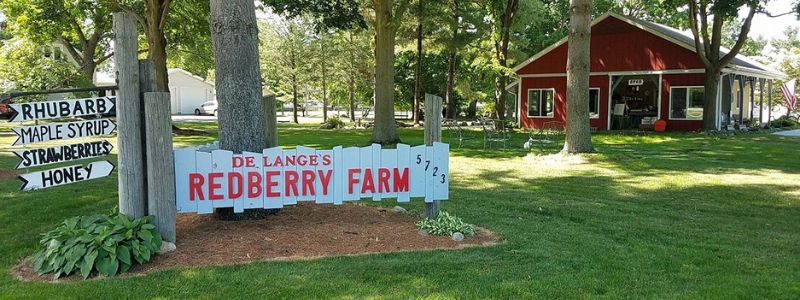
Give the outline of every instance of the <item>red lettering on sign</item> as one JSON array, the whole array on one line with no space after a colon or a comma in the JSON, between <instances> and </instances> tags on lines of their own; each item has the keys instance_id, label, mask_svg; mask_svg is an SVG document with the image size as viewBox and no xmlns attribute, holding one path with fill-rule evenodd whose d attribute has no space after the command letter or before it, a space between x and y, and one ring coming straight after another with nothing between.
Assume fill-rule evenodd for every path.
<instances>
[{"instance_id":1,"label":"red lettering on sign","mask_svg":"<svg viewBox=\"0 0 800 300\"><path fill-rule=\"evenodd\" d=\"M294 195L292 196L298 196L298 189L297 185L298 179L298 173L295 171L291 170L287 170L283 173L285 173L284 184L284 195L288 197L293 195L290 194L290 190L292 190Z\"/></svg>"},{"instance_id":2,"label":"red lettering on sign","mask_svg":"<svg viewBox=\"0 0 800 300\"><path fill-rule=\"evenodd\" d=\"M261 175L257 172L247 172L248 192L248 198L256 198L262 195L262 186L261 184L262 180Z\"/></svg>"},{"instance_id":3,"label":"red lettering on sign","mask_svg":"<svg viewBox=\"0 0 800 300\"><path fill-rule=\"evenodd\" d=\"M313 155L309 157L309 164L313 166L317 166L318 165L318 161L317 160L318 156L317 155Z\"/></svg>"},{"instance_id":4,"label":"red lettering on sign","mask_svg":"<svg viewBox=\"0 0 800 300\"><path fill-rule=\"evenodd\" d=\"M321 170L317 170L319 177L320 180L322 184L323 192L322 190L322 195L328 195L328 187L331 181L332 177L333 170L329 170L325 173ZM352 194L352 185L350 189L351 191Z\"/></svg>"},{"instance_id":5,"label":"red lettering on sign","mask_svg":"<svg viewBox=\"0 0 800 300\"><path fill-rule=\"evenodd\" d=\"M285 165L288 166L294 166L296 163L296 157L294 156L286 156L285 159Z\"/></svg>"},{"instance_id":6,"label":"red lettering on sign","mask_svg":"<svg viewBox=\"0 0 800 300\"><path fill-rule=\"evenodd\" d=\"M353 194L354 185L358 183L359 183L359 179L355 177L355 175L360 173L361 169L349 169L348 172L348 194Z\"/></svg>"},{"instance_id":7,"label":"red lettering on sign","mask_svg":"<svg viewBox=\"0 0 800 300\"><path fill-rule=\"evenodd\" d=\"M246 167L256 167L255 162L254 163L255 158L253 157L247 157L245 158L246 162Z\"/></svg>"},{"instance_id":8,"label":"red lettering on sign","mask_svg":"<svg viewBox=\"0 0 800 300\"><path fill-rule=\"evenodd\" d=\"M389 169L385 168L379 168L378 171L378 188L379 192L389 192L389 180L391 173Z\"/></svg>"},{"instance_id":9,"label":"red lettering on sign","mask_svg":"<svg viewBox=\"0 0 800 300\"><path fill-rule=\"evenodd\" d=\"M234 168L238 168L243 166L244 164L244 158L240 156L233 156L232 159L232 167Z\"/></svg>"},{"instance_id":10,"label":"red lettering on sign","mask_svg":"<svg viewBox=\"0 0 800 300\"><path fill-rule=\"evenodd\" d=\"M404 168L402 173L399 172L398 168L393 168L393 174L394 192L409 192L409 177L408 179L409 170L408 168Z\"/></svg>"},{"instance_id":11,"label":"red lettering on sign","mask_svg":"<svg viewBox=\"0 0 800 300\"><path fill-rule=\"evenodd\" d=\"M303 196L310 195L315 195L314 183L315 175L313 170L303 170L302 173L302 194Z\"/></svg>"},{"instance_id":12,"label":"red lettering on sign","mask_svg":"<svg viewBox=\"0 0 800 300\"><path fill-rule=\"evenodd\" d=\"M228 172L228 197L232 199L241 197L243 193L242 188L242 174L238 172Z\"/></svg>"},{"instance_id":13,"label":"red lettering on sign","mask_svg":"<svg viewBox=\"0 0 800 300\"><path fill-rule=\"evenodd\" d=\"M376 192L375 191L374 183L371 169L365 169L364 174L364 178L362 186L361 193L365 193L368 191L372 193Z\"/></svg>"},{"instance_id":14,"label":"red lettering on sign","mask_svg":"<svg viewBox=\"0 0 800 300\"><path fill-rule=\"evenodd\" d=\"M204 178L202 174L194 173L189 173L189 181L190 201L201 200L205 200L204 193L203 195L202 187L204 183Z\"/></svg>"},{"instance_id":15,"label":"red lettering on sign","mask_svg":"<svg viewBox=\"0 0 800 300\"><path fill-rule=\"evenodd\" d=\"M278 182L274 181L273 181L272 177L274 176L278 176L280 175L280 171L267 171L265 172L266 182L266 196L269 197L280 197L280 193L276 191L272 191L274 190L271 188L278 186Z\"/></svg>"},{"instance_id":16,"label":"red lettering on sign","mask_svg":"<svg viewBox=\"0 0 800 300\"><path fill-rule=\"evenodd\" d=\"M217 194L217 190L221 188L221 183L219 183L215 180L222 178L224 174L220 172L213 172L208 174L209 183L208 186L208 190L209 200L221 200L224 198L222 194Z\"/></svg>"},{"instance_id":17,"label":"red lettering on sign","mask_svg":"<svg viewBox=\"0 0 800 300\"><path fill-rule=\"evenodd\" d=\"M329 155L323 155L322 157L323 165L325 165L326 166L331 164L331 156Z\"/></svg>"}]
</instances>

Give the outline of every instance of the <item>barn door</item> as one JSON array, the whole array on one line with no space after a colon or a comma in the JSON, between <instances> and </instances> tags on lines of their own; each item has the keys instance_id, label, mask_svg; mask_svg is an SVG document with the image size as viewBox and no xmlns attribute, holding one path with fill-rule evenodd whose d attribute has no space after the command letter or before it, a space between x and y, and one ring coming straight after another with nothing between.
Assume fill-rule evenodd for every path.
<instances>
[{"instance_id":1,"label":"barn door","mask_svg":"<svg viewBox=\"0 0 800 300\"><path fill-rule=\"evenodd\" d=\"M175 115L180 114L180 97L178 89L174 87L170 88L171 109L171 114Z\"/></svg>"}]
</instances>

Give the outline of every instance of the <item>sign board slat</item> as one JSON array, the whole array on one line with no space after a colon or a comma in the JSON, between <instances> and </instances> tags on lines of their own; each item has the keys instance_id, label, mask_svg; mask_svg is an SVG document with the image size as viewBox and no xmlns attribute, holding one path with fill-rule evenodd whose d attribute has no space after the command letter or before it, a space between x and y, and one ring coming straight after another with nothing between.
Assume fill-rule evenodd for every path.
<instances>
[{"instance_id":1,"label":"sign board slat","mask_svg":"<svg viewBox=\"0 0 800 300\"><path fill-rule=\"evenodd\" d=\"M259 174L264 174L262 171L262 153L246 152L241 153L243 158L242 165L242 193L243 209L262 208L264 204L263 192L258 193L259 187L264 186L258 182Z\"/></svg>"},{"instance_id":2,"label":"sign board slat","mask_svg":"<svg viewBox=\"0 0 800 300\"><path fill-rule=\"evenodd\" d=\"M176 189L176 207L178 213L182 213L197 212L197 201L190 198L188 179L190 181L190 174L196 172L195 166L196 166L195 160L196 158L195 149L192 148L174 149Z\"/></svg>"},{"instance_id":3,"label":"sign board slat","mask_svg":"<svg viewBox=\"0 0 800 300\"><path fill-rule=\"evenodd\" d=\"M198 176L198 180L193 182L197 185L199 191L198 196L202 195L202 197L197 198L197 212L200 214L208 214L213 213L213 203L209 200L208 189L208 174L212 172L212 154L208 152L196 151L196 173L199 175L207 175L203 177ZM189 192L193 193L195 192L191 191Z\"/></svg>"},{"instance_id":4,"label":"sign board slat","mask_svg":"<svg viewBox=\"0 0 800 300\"><path fill-rule=\"evenodd\" d=\"M113 150L113 145L105 140L100 141L95 141L35 149L25 149L14 151L15 155L20 158L20 162L16 165L16 169L36 167L41 166L65 162L101 157L108 155Z\"/></svg>"},{"instance_id":5,"label":"sign board slat","mask_svg":"<svg viewBox=\"0 0 800 300\"><path fill-rule=\"evenodd\" d=\"M433 186L434 192L433 196L434 200L444 200L448 199L448 190L450 173L449 175L449 145L445 143L435 142L433 143L434 155L434 170L432 177L434 181Z\"/></svg>"},{"instance_id":6,"label":"sign board slat","mask_svg":"<svg viewBox=\"0 0 800 300\"><path fill-rule=\"evenodd\" d=\"M282 164L280 165L276 165L276 160L283 157L283 150L279 147L275 147L263 150L263 159L256 159L256 164L263 167L263 171L259 174L264 174L263 183L264 189L262 193L263 201L263 208L270 209L281 208L284 204L284 192L281 190L284 185L284 177Z\"/></svg>"},{"instance_id":7,"label":"sign board slat","mask_svg":"<svg viewBox=\"0 0 800 300\"><path fill-rule=\"evenodd\" d=\"M315 188L314 183L316 175L316 167L311 163L312 157L316 157L316 150L313 148L301 146L296 146L296 157L297 171L299 178L299 192L300 194L297 199L298 202L305 201L315 201Z\"/></svg>"},{"instance_id":8,"label":"sign board slat","mask_svg":"<svg viewBox=\"0 0 800 300\"><path fill-rule=\"evenodd\" d=\"M291 158L293 160L296 155L296 149L292 149L290 150L283 150L283 160L287 166L284 169L284 187L280 193L284 194L283 201L283 205L296 205L298 197L299 192L299 188L297 184L299 181L299 177L297 173L296 165L289 165L287 161Z\"/></svg>"},{"instance_id":9,"label":"sign board slat","mask_svg":"<svg viewBox=\"0 0 800 300\"><path fill-rule=\"evenodd\" d=\"M344 175L342 154L342 146L337 146L333 148L334 170L334 186L333 190L334 196L333 203L336 205L341 205L343 201L344 189Z\"/></svg>"},{"instance_id":10,"label":"sign board slat","mask_svg":"<svg viewBox=\"0 0 800 300\"><path fill-rule=\"evenodd\" d=\"M372 177L373 157L373 153L372 146L367 146L360 148L359 162L360 160L360 198L372 198L373 194L374 186L371 181L368 182L364 180L367 176Z\"/></svg>"},{"instance_id":11,"label":"sign board slat","mask_svg":"<svg viewBox=\"0 0 800 300\"><path fill-rule=\"evenodd\" d=\"M42 120L68 117L72 117L107 114L113 111L115 107L115 97L92 97L94 98L68 99L52 101L45 101L9 104L9 107L12 111L12 115L9 119L9 122L20 122L36 120Z\"/></svg>"},{"instance_id":12,"label":"sign board slat","mask_svg":"<svg viewBox=\"0 0 800 300\"><path fill-rule=\"evenodd\" d=\"M377 174L377 183L378 189L381 193L381 199L392 198L397 198L397 192L393 189L396 185L396 179L394 176L394 172L397 165L397 149L381 149L381 164Z\"/></svg>"},{"instance_id":13,"label":"sign board slat","mask_svg":"<svg viewBox=\"0 0 800 300\"><path fill-rule=\"evenodd\" d=\"M110 162L104 160L90 163L86 166L76 165L51 169L23 174L18 177L24 182L19 190L28 191L58 186L106 177L113 171L114 167Z\"/></svg>"},{"instance_id":14,"label":"sign board slat","mask_svg":"<svg viewBox=\"0 0 800 300\"><path fill-rule=\"evenodd\" d=\"M433 168L432 164L435 157L434 154L434 150L432 146L426 146L425 151L426 149L425 172L425 203L432 203L434 198L433 181L434 183L433 176Z\"/></svg>"},{"instance_id":15,"label":"sign board slat","mask_svg":"<svg viewBox=\"0 0 800 300\"><path fill-rule=\"evenodd\" d=\"M316 168L317 172L317 180L315 180L316 199L316 203L321 204L334 203L334 183L333 150L317 150L317 164Z\"/></svg>"},{"instance_id":16,"label":"sign board slat","mask_svg":"<svg viewBox=\"0 0 800 300\"><path fill-rule=\"evenodd\" d=\"M397 202L410 202L410 194L408 189L410 184L409 177L410 170L408 170L409 167L410 149L409 145L403 144L398 144L396 149L396 161L397 159L396 169L401 178L394 178L394 180L399 180L406 183L404 191L402 188L397 191ZM401 180L402 176L407 180Z\"/></svg>"},{"instance_id":17,"label":"sign board slat","mask_svg":"<svg viewBox=\"0 0 800 300\"><path fill-rule=\"evenodd\" d=\"M368 180L372 181L374 188L373 197L373 201L380 201L382 197L382 193L378 189L378 183L377 181L378 171L381 165L382 160L381 159L381 145L373 143L371 146L372 148L372 159L371 176Z\"/></svg>"},{"instance_id":18,"label":"sign board slat","mask_svg":"<svg viewBox=\"0 0 800 300\"><path fill-rule=\"evenodd\" d=\"M83 121L52 123L37 125L25 126L11 129L18 136L12 144L14 146L52 141L86 137L107 135L111 134L116 128L116 124L110 119L96 119Z\"/></svg>"},{"instance_id":19,"label":"sign board slat","mask_svg":"<svg viewBox=\"0 0 800 300\"><path fill-rule=\"evenodd\" d=\"M215 150L211 152L212 156L212 173L208 176L209 192L208 199L211 200L213 208L224 208L233 207L233 200L228 197L224 197L227 193L229 184L230 177L226 175L232 171L232 160L233 154L231 151L223 150Z\"/></svg>"},{"instance_id":20,"label":"sign board slat","mask_svg":"<svg viewBox=\"0 0 800 300\"><path fill-rule=\"evenodd\" d=\"M409 151L409 197L425 197L425 167L427 163L426 156L426 145L419 145L410 148Z\"/></svg>"},{"instance_id":21,"label":"sign board slat","mask_svg":"<svg viewBox=\"0 0 800 300\"><path fill-rule=\"evenodd\" d=\"M229 197L233 200L233 205L234 213L242 213L244 210L243 184L244 158L243 154L233 154L232 157L233 161L231 171L231 173L227 174L228 180L228 184L227 188Z\"/></svg>"},{"instance_id":22,"label":"sign board slat","mask_svg":"<svg viewBox=\"0 0 800 300\"><path fill-rule=\"evenodd\" d=\"M354 171L360 171L360 148L356 147L347 147L342 150L342 166L345 171L344 178L343 197L343 201L355 201L360 200L361 180L361 174Z\"/></svg>"}]
</instances>

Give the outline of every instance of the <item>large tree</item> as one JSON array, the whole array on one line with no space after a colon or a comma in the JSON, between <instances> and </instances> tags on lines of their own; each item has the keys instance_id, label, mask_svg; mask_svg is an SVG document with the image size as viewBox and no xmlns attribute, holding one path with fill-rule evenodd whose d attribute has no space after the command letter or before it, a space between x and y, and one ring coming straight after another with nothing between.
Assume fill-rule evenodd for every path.
<instances>
[{"instance_id":1,"label":"large tree","mask_svg":"<svg viewBox=\"0 0 800 300\"><path fill-rule=\"evenodd\" d=\"M568 153L584 153L593 151L589 125L589 99L590 49L592 0L570 0L570 31L568 36L567 79L566 124L566 134L563 152Z\"/></svg>"},{"instance_id":2,"label":"large tree","mask_svg":"<svg viewBox=\"0 0 800 300\"><path fill-rule=\"evenodd\" d=\"M43 45L60 44L77 66L77 70L87 78L92 79L98 65L109 59L113 55L108 44L111 38L111 20L110 9L106 3L86 0L73 1L61 0L19 0L15 1L0 1L0 8L8 19L12 28L11 32L20 36L24 36L33 41Z\"/></svg>"},{"instance_id":3,"label":"large tree","mask_svg":"<svg viewBox=\"0 0 800 300\"><path fill-rule=\"evenodd\" d=\"M155 75L155 91L169 91L167 69L167 40L165 34L165 29L170 13L171 0L146 0L142 1L130 0L110 0L114 7L131 13L136 16L137 21L144 29L145 34L148 46L148 58L154 62L156 74Z\"/></svg>"},{"instance_id":4,"label":"large tree","mask_svg":"<svg viewBox=\"0 0 800 300\"><path fill-rule=\"evenodd\" d=\"M690 24L694 39L696 53L705 67L705 99L703 115L703 130L716 130L718 85L721 79L721 72L734 58L745 44L755 14L760 8L761 2L753 0L723 1L689 0ZM728 53L723 54L720 50L722 44L724 23L738 16L739 7L747 6L748 12L742 23L741 28L733 46Z\"/></svg>"},{"instance_id":5,"label":"large tree","mask_svg":"<svg viewBox=\"0 0 800 300\"><path fill-rule=\"evenodd\" d=\"M400 141L396 131L397 127L394 114L394 59L395 39L398 27L409 5L409 0L372 0L375 16L374 26L375 30L375 86L374 97L375 105L374 109L375 115L371 141L380 144L392 144Z\"/></svg>"},{"instance_id":6,"label":"large tree","mask_svg":"<svg viewBox=\"0 0 800 300\"><path fill-rule=\"evenodd\" d=\"M285 100L288 94L292 102L293 122L298 123L298 117L300 85L305 82L311 81L313 64L309 63L314 52L311 43L312 24L303 18L294 18L287 20L266 24L262 27L264 31L260 33L264 46L261 53L265 81L269 87Z\"/></svg>"},{"instance_id":7,"label":"large tree","mask_svg":"<svg viewBox=\"0 0 800 300\"><path fill-rule=\"evenodd\" d=\"M497 72L494 82L494 104L496 117L501 122L497 122L497 126L503 126L506 119L506 103L507 95L506 86L512 73L509 67L509 48L512 36L512 29L518 16L518 12L520 7L520 0L491 0L484 3L490 22L491 28L490 32L493 51L493 63Z\"/></svg>"}]
</instances>

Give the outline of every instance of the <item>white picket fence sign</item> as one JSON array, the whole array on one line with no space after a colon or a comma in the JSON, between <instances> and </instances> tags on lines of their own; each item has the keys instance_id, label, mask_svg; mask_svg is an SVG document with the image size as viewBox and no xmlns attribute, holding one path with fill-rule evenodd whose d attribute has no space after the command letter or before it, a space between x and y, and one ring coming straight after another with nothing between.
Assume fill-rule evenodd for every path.
<instances>
[{"instance_id":1,"label":"white picket fence sign","mask_svg":"<svg viewBox=\"0 0 800 300\"><path fill-rule=\"evenodd\" d=\"M413 146L398 144L396 149L383 149L377 144L365 147L335 147L331 150L322 150L301 146L294 149L269 148L260 153L245 152L241 154L219 149L216 144L174 150L175 166L176 205L179 213L189 213L210 214L216 208L233 207L235 212L253 208L278 208L303 202L340 205L345 201L356 201L366 197L376 201L393 198L401 202L408 202L413 197L424 197L425 202L449 199L449 144L435 142L432 146Z\"/></svg>"}]
</instances>

